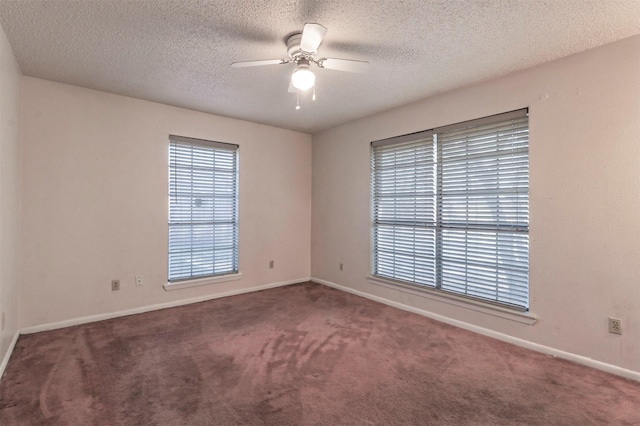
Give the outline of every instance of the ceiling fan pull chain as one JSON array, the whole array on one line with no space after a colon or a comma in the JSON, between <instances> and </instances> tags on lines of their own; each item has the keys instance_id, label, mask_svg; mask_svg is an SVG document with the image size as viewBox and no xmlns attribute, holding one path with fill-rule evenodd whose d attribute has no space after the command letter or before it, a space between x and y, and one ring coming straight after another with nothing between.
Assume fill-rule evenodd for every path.
<instances>
[{"instance_id":1,"label":"ceiling fan pull chain","mask_svg":"<svg viewBox=\"0 0 640 426\"><path fill-rule=\"evenodd\" d=\"M312 101L315 101L316 99L316 93L315 84L313 87Z\"/></svg>"},{"instance_id":2,"label":"ceiling fan pull chain","mask_svg":"<svg viewBox=\"0 0 640 426\"><path fill-rule=\"evenodd\" d=\"M296 90L296 108L294 109L298 110L300 109L299 98L299 90Z\"/></svg>"}]
</instances>

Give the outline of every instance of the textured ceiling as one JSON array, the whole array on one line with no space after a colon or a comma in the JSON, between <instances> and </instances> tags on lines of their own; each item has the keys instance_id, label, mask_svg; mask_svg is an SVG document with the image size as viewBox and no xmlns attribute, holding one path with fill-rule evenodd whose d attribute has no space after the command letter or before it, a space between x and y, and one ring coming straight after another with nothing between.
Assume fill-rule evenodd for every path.
<instances>
[{"instance_id":1,"label":"textured ceiling","mask_svg":"<svg viewBox=\"0 0 640 426\"><path fill-rule=\"evenodd\" d=\"M244 0L210 1L201 0L103 1L0 1L0 20L23 74L36 77L310 133L327 128L435 94L502 75L640 33L640 0L335 0ZM301 31L305 22L317 22L329 28L319 55L371 61L371 66L366 75L319 69L317 73L317 101L301 98L302 110L295 110L296 95L286 92L293 64L231 69L230 62L286 57L285 36Z\"/></svg>"}]
</instances>

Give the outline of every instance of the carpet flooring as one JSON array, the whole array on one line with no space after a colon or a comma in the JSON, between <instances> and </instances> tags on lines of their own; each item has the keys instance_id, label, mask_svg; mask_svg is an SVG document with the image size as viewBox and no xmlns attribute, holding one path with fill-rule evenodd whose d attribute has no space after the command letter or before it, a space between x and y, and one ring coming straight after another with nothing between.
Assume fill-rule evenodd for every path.
<instances>
[{"instance_id":1,"label":"carpet flooring","mask_svg":"<svg viewBox=\"0 0 640 426\"><path fill-rule=\"evenodd\" d=\"M0 425L230 425L235 424L276 425L513 425L640 425L640 383L531 351L314 283L300 284L20 337L0 384Z\"/></svg>"}]
</instances>

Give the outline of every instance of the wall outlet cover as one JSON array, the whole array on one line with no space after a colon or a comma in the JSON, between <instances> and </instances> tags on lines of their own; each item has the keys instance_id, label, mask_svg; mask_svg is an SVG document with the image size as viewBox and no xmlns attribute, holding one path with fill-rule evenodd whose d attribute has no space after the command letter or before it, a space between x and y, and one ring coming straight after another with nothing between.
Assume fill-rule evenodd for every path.
<instances>
[{"instance_id":1,"label":"wall outlet cover","mask_svg":"<svg viewBox=\"0 0 640 426\"><path fill-rule=\"evenodd\" d=\"M621 319L609 317L608 320L608 328L610 333L622 335L622 326Z\"/></svg>"}]
</instances>

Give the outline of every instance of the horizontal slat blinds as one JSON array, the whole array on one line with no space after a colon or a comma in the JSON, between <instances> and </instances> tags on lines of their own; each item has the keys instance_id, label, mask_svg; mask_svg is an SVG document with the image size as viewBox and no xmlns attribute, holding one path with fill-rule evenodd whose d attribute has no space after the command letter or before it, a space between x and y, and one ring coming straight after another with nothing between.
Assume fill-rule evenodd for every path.
<instances>
[{"instance_id":1,"label":"horizontal slat blinds","mask_svg":"<svg viewBox=\"0 0 640 426\"><path fill-rule=\"evenodd\" d=\"M238 272L237 169L237 145L206 141L181 137L170 136L169 155L169 246L168 273L170 282Z\"/></svg>"},{"instance_id":2,"label":"horizontal slat blinds","mask_svg":"<svg viewBox=\"0 0 640 426\"><path fill-rule=\"evenodd\" d=\"M373 206L373 256L374 274L429 286L435 286L435 217L436 213L435 196L436 183L435 178L435 157L431 132L425 134L417 135L412 140L393 144L374 144L372 152Z\"/></svg>"},{"instance_id":3,"label":"horizontal slat blinds","mask_svg":"<svg viewBox=\"0 0 640 426\"><path fill-rule=\"evenodd\" d=\"M476 125L472 122L462 128L437 133L439 173L438 188L438 218L441 241L439 285L441 289L492 301L524 308L528 307L528 236L529 216L528 193L528 117L524 115L506 120L496 117L497 121Z\"/></svg>"},{"instance_id":4,"label":"horizontal slat blinds","mask_svg":"<svg viewBox=\"0 0 640 426\"><path fill-rule=\"evenodd\" d=\"M529 219L528 196L528 120L526 109L425 132L372 143L372 262L374 275L395 279L524 309L528 309L528 231Z\"/></svg>"}]
</instances>

